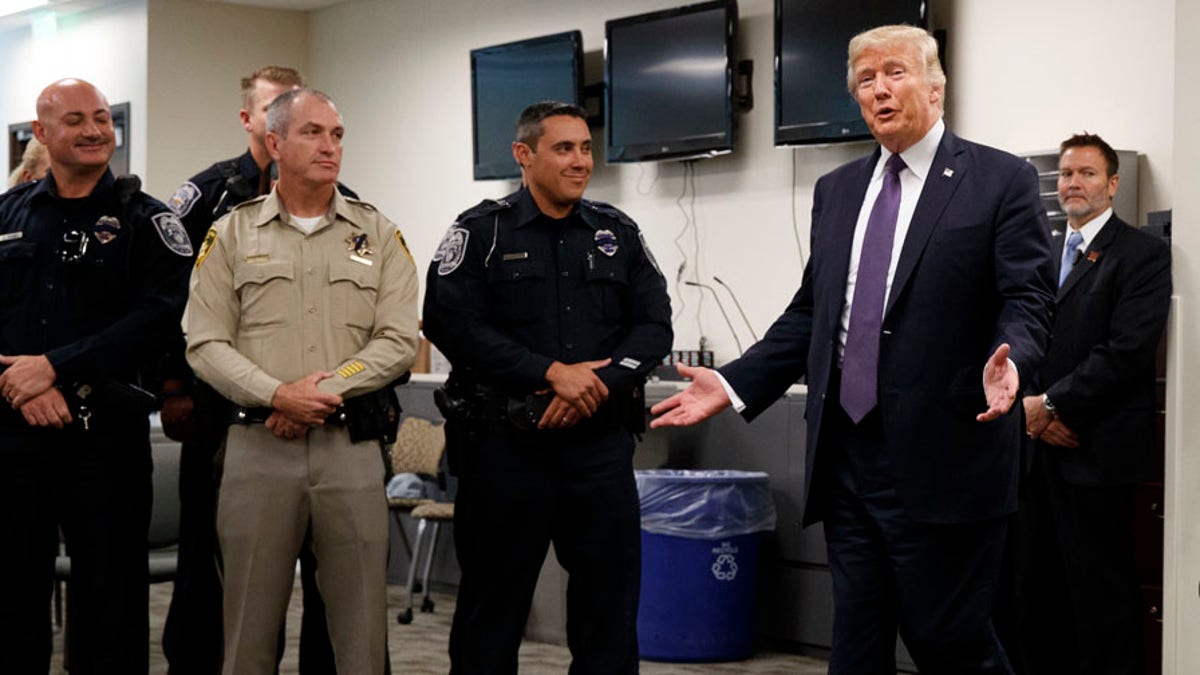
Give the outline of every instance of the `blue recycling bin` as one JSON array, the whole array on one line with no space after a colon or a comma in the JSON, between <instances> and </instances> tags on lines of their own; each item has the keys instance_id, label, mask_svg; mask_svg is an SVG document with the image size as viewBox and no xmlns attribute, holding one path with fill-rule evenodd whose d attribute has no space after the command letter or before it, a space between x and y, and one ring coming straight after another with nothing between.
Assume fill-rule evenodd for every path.
<instances>
[{"instance_id":1,"label":"blue recycling bin","mask_svg":"<svg viewBox=\"0 0 1200 675\"><path fill-rule=\"evenodd\" d=\"M755 590L761 532L775 529L775 514L766 472L654 470L636 472L642 515L642 578L637 627L640 656L648 660L687 662L733 661L750 658L753 654Z\"/></svg>"}]
</instances>

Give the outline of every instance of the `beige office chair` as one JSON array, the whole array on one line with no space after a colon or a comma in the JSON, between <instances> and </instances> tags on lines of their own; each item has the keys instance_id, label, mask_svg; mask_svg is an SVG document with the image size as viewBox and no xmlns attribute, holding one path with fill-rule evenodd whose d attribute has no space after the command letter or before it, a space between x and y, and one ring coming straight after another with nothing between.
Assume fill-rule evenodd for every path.
<instances>
[{"instance_id":1,"label":"beige office chair","mask_svg":"<svg viewBox=\"0 0 1200 675\"><path fill-rule=\"evenodd\" d=\"M421 612L433 612L434 604L430 597L429 580L441 522L453 521L453 503L425 499L389 499L389 510L395 520L403 542L409 554L410 564L406 588L409 598L408 607L397 615L397 621L402 624L411 623L413 616L413 596L417 587L416 572L424 556L425 561L421 585L423 595ZM391 454L393 473L414 473L422 477L438 481L439 486L445 485L440 470L445 449L445 438L442 426L422 418L406 417L401 425ZM410 546L400 517L406 513L418 521L416 540ZM429 531L428 523L433 523L433 530Z\"/></svg>"}]
</instances>

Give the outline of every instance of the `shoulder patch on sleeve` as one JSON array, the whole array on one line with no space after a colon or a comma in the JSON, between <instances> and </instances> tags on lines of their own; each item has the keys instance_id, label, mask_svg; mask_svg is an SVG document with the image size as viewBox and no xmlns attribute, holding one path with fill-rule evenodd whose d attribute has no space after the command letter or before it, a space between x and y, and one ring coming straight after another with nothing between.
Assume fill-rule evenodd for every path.
<instances>
[{"instance_id":1,"label":"shoulder patch on sleeve","mask_svg":"<svg viewBox=\"0 0 1200 675\"><path fill-rule=\"evenodd\" d=\"M177 216L181 218L185 217L199 200L202 194L200 189L191 181L182 183L168 201L167 205Z\"/></svg>"},{"instance_id":2,"label":"shoulder patch on sleeve","mask_svg":"<svg viewBox=\"0 0 1200 675\"><path fill-rule=\"evenodd\" d=\"M438 264L437 272L439 276L446 276L454 272L461 264L465 258L470 231L465 228L456 225L450 227L437 249L432 260Z\"/></svg>"},{"instance_id":3,"label":"shoulder patch on sleeve","mask_svg":"<svg viewBox=\"0 0 1200 675\"><path fill-rule=\"evenodd\" d=\"M399 227L395 226L394 235L401 248L409 258L415 267L415 259L414 259L403 235Z\"/></svg>"},{"instance_id":4,"label":"shoulder patch on sleeve","mask_svg":"<svg viewBox=\"0 0 1200 675\"><path fill-rule=\"evenodd\" d=\"M181 256L190 257L194 254L190 239L178 215L172 212L164 212L153 215L151 219L163 243L173 252Z\"/></svg>"},{"instance_id":5,"label":"shoulder patch on sleeve","mask_svg":"<svg viewBox=\"0 0 1200 675\"><path fill-rule=\"evenodd\" d=\"M647 259L655 270L660 276L664 276L657 262L645 240L643 233L639 230L637 234L644 253L645 253Z\"/></svg>"},{"instance_id":6,"label":"shoulder patch on sleeve","mask_svg":"<svg viewBox=\"0 0 1200 675\"><path fill-rule=\"evenodd\" d=\"M212 249L217 239L217 231L215 227L210 227L205 236L195 263L195 268L198 270Z\"/></svg>"}]
</instances>

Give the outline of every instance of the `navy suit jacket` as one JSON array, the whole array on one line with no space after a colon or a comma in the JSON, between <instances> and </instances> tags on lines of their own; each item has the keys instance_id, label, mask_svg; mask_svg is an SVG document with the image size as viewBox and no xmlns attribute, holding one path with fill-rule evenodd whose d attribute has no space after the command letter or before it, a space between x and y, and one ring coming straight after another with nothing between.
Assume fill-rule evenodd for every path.
<instances>
[{"instance_id":1,"label":"navy suit jacket","mask_svg":"<svg viewBox=\"0 0 1200 675\"><path fill-rule=\"evenodd\" d=\"M1156 351L1168 316L1171 289L1170 250L1164 241L1134 228L1114 215L1103 225L1058 291L1055 323L1045 362L1031 382L1027 393L1048 393L1064 424L1080 435L1080 447L1074 449L1037 444L1051 465L1057 467L1064 480L1075 485L1105 485L1126 484L1150 479L1153 475L1154 424L1156 411L1155 372ZM1054 237L1056 279L1065 236Z\"/></svg>"},{"instance_id":2,"label":"navy suit jacket","mask_svg":"<svg viewBox=\"0 0 1200 675\"><path fill-rule=\"evenodd\" d=\"M920 196L901 251L882 325L878 375L879 409L898 496L910 516L921 522L952 523L985 520L1015 511L1023 425L1019 402L1009 413L990 423L975 422L975 416L987 409L982 383L983 365L1001 343L1012 345L1011 357L1023 379L1032 375L1040 365L1049 332L1053 301L1049 226L1039 198L1036 169L1009 153L959 139L946 130ZM812 216L812 252L798 293L759 343L719 371L746 404L743 416L752 420L804 374L808 377L805 524L822 519L810 496L817 459L836 449L824 447L821 431L825 405L839 406L835 392L826 400L832 369L836 367L836 339L845 294L852 239L869 181L880 154L878 148L871 156L846 164L817 180Z\"/></svg>"}]
</instances>

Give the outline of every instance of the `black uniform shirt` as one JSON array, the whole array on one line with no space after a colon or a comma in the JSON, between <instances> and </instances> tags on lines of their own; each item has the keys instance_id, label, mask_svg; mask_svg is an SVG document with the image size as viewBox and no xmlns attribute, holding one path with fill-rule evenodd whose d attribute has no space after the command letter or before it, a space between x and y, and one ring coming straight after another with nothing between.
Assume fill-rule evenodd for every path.
<instances>
[{"instance_id":1,"label":"black uniform shirt","mask_svg":"<svg viewBox=\"0 0 1200 675\"><path fill-rule=\"evenodd\" d=\"M88 197L69 199L58 197L53 176L0 194L0 353L8 355L47 355L61 383L107 376L131 383L138 365L162 350L165 338L178 323L186 299L191 243L177 217L162 203L139 190L136 177L116 179L107 171Z\"/></svg>"},{"instance_id":2,"label":"black uniform shirt","mask_svg":"<svg viewBox=\"0 0 1200 675\"><path fill-rule=\"evenodd\" d=\"M526 393L545 387L544 374L555 359L567 364L612 357L612 364L596 372L611 391L627 391L640 384L671 348L673 336L666 284L631 218L608 204L584 200L565 218L557 221L541 213L527 189L497 201L485 201L460 216L445 236L429 268L423 317L425 333L450 360L456 372L515 393Z\"/></svg>"}]
</instances>

